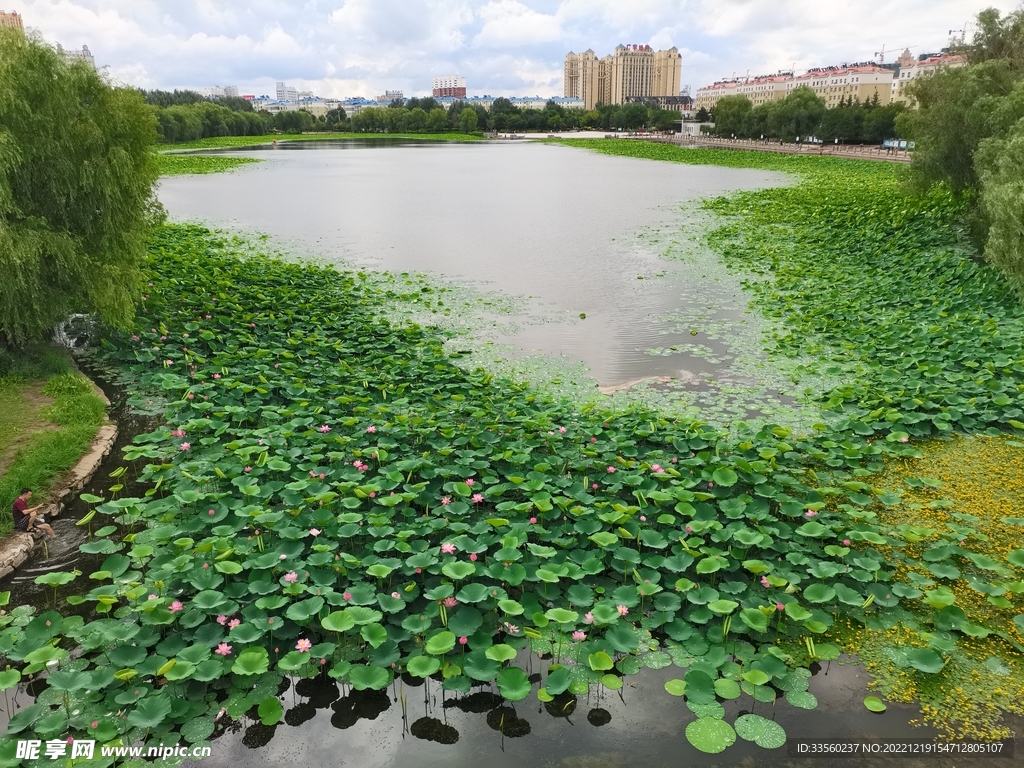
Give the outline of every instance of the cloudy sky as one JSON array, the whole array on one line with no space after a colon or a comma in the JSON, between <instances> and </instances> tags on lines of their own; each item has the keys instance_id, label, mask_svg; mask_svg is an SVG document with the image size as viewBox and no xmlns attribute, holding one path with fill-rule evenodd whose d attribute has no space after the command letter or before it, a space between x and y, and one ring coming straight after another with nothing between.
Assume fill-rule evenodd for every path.
<instances>
[{"instance_id":1,"label":"cloudy sky","mask_svg":"<svg viewBox=\"0 0 1024 768\"><path fill-rule=\"evenodd\" d=\"M950 28L963 28L980 9L993 6L1009 12L1019 0L640 0L2 0L0 8L22 12L27 27L66 47L89 46L96 59L117 81L151 89L235 85L244 93L271 94L278 79L327 97L375 96L387 89L402 89L407 96L429 93L432 76L458 73L466 78L470 95L562 95L562 61L569 50L609 54L617 43L647 43L657 48L678 47L683 57L683 82L696 88L723 77L870 59L885 45L888 62L908 45L916 55L945 46Z\"/></svg>"}]
</instances>

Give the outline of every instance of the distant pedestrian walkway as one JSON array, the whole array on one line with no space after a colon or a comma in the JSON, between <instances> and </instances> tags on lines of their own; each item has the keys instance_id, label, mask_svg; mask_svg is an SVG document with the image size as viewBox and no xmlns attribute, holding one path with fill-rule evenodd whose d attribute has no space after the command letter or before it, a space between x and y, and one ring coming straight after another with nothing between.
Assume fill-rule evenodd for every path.
<instances>
[{"instance_id":1,"label":"distant pedestrian walkway","mask_svg":"<svg viewBox=\"0 0 1024 768\"><path fill-rule=\"evenodd\" d=\"M687 146L771 152L785 154L818 155L855 159L876 160L905 164L909 164L911 159L908 151L881 147L872 145L845 145L827 144L781 143L751 139L725 139L702 136L677 134L671 137L659 136L637 136L628 138L638 138L649 141Z\"/></svg>"}]
</instances>

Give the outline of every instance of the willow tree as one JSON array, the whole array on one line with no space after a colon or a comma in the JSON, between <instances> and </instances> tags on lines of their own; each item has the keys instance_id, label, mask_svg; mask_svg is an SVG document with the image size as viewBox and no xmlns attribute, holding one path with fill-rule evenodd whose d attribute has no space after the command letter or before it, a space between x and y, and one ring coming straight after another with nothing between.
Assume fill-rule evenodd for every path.
<instances>
[{"instance_id":1,"label":"willow tree","mask_svg":"<svg viewBox=\"0 0 1024 768\"><path fill-rule=\"evenodd\" d=\"M0 343L22 345L44 334L73 312L94 313L111 326L125 326L131 319L140 288L146 236L160 211L152 193L158 170L152 148L156 138L154 115L137 90L110 86L85 62L68 64L63 56L38 40L28 39L13 30L0 29Z\"/></svg>"}]
</instances>

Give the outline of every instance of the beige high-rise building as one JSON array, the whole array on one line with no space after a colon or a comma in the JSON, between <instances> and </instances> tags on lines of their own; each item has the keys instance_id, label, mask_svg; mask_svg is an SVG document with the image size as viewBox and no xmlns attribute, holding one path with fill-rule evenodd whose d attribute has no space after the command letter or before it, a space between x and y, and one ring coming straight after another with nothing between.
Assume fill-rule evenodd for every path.
<instances>
[{"instance_id":1,"label":"beige high-rise building","mask_svg":"<svg viewBox=\"0 0 1024 768\"><path fill-rule=\"evenodd\" d=\"M564 66L564 97L582 99L589 111L599 103L610 104L622 104L631 99L640 99L649 97L678 96L681 82L681 56L676 48L656 52L648 45L618 45L613 54L599 59L592 49L579 54L571 52L566 55Z\"/></svg>"},{"instance_id":2,"label":"beige high-rise building","mask_svg":"<svg viewBox=\"0 0 1024 768\"><path fill-rule=\"evenodd\" d=\"M12 28L24 32L23 18L16 11L6 12L0 11L0 28Z\"/></svg>"}]
</instances>

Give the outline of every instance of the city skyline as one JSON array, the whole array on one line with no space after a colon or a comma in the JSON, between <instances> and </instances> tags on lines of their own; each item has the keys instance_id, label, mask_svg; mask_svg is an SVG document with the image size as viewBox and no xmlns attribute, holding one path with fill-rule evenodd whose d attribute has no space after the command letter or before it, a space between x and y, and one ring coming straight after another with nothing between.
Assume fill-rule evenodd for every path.
<instances>
[{"instance_id":1,"label":"city skyline","mask_svg":"<svg viewBox=\"0 0 1024 768\"><path fill-rule=\"evenodd\" d=\"M571 50L611 51L619 44L641 43L657 49L677 48L681 56L681 85L695 89L724 78L866 60L884 46L889 61L908 46L917 55L946 46L951 28L962 28L982 9L992 6L1006 12L1020 5L1016 0L852 1L833 7L800 0L780 6L767 0L526 0L338 0L310 4L280 0L195 0L183 3L166 0L24 0L1 9L20 13L28 31L37 30L46 40L74 49L87 44L115 81L145 88L205 88L228 82L246 93L274 94L278 80L325 97L373 97L386 90L402 90L409 96L431 95L433 78L457 72L468 80L470 95L562 94L564 55Z\"/></svg>"}]
</instances>

